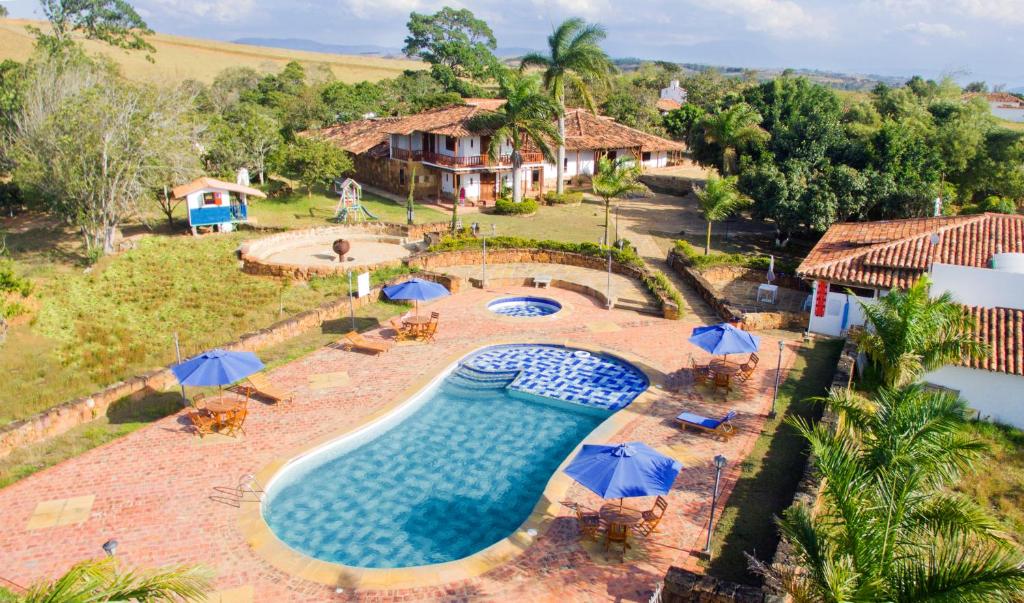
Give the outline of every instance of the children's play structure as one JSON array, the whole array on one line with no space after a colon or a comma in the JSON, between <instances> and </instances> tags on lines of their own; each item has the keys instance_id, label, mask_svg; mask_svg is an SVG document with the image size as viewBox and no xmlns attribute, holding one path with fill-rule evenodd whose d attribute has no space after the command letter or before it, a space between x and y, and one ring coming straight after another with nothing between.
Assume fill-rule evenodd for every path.
<instances>
[{"instance_id":1,"label":"children's play structure","mask_svg":"<svg viewBox=\"0 0 1024 603\"><path fill-rule=\"evenodd\" d=\"M206 177L202 177L191 182L174 188L172 192L174 199L186 199L188 210L189 225L193 234L197 234L200 228L210 228L222 232L231 232L236 224L248 222L248 197L266 198L265 194L256 188Z\"/></svg>"},{"instance_id":2,"label":"children's play structure","mask_svg":"<svg viewBox=\"0 0 1024 603\"><path fill-rule=\"evenodd\" d=\"M361 204L362 188L356 181L350 178L340 179L334 179L333 188L334 192L340 195L333 220L338 223L352 223L379 219L374 215Z\"/></svg>"}]
</instances>

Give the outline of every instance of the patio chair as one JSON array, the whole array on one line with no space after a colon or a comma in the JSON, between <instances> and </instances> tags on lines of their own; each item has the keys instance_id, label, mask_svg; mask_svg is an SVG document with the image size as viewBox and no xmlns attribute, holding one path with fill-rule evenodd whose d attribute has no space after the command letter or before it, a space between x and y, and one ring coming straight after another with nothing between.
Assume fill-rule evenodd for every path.
<instances>
[{"instance_id":1,"label":"patio chair","mask_svg":"<svg viewBox=\"0 0 1024 603\"><path fill-rule=\"evenodd\" d=\"M231 391L245 395L247 398L252 397L259 397L277 404L278 403L290 402L293 398L290 394L286 394L276 386L262 373L256 373L246 378L243 383L227 388Z\"/></svg>"},{"instance_id":2,"label":"patio chair","mask_svg":"<svg viewBox=\"0 0 1024 603\"><path fill-rule=\"evenodd\" d=\"M582 538L588 538L593 540L597 539L600 526L600 517L597 512L589 511L583 511L581 507L577 505L575 510L579 529Z\"/></svg>"},{"instance_id":3,"label":"patio chair","mask_svg":"<svg viewBox=\"0 0 1024 603\"><path fill-rule=\"evenodd\" d=\"M691 366L691 372L695 383L699 385L705 385L710 381L711 377L710 371L707 365L699 365L691 354L690 358Z\"/></svg>"},{"instance_id":4,"label":"patio chair","mask_svg":"<svg viewBox=\"0 0 1024 603\"><path fill-rule=\"evenodd\" d=\"M343 340L339 342L343 349L354 351L358 350L369 353L378 354L386 352L391 348L390 344L373 342L367 339L355 331L351 331L344 336Z\"/></svg>"},{"instance_id":5,"label":"patio chair","mask_svg":"<svg viewBox=\"0 0 1024 603\"><path fill-rule=\"evenodd\" d=\"M651 510L643 511L641 515L643 521L636 526L636 530L644 536L647 536L656 530L664 514L667 509L668 503L662 496L658 496Z\"/></svg>"},{"instance_id":6,"label":"patio chair","mask_svg":"<svg viewBox=\"0 0 1024 603\"><path fill-rule=\"evenodd\" d=\"M719 420L713 419L692 413L684 412L677 416L675 420L678 425L682 428L688 428L722 437L724 439L729 439L734 435L735 430L730 421L735 418L737 414L735 410L731 410Z\"/></svg>"},{"instance_id":7,"label":"patio chair","mask_svg":"<svg viewBox=\"0 0 1024 603\"><path fill-rule=\"evenodd\" d=\"M745 382L752 376L759 362L759 356L755 353L751 353L749 360L740 366L740 371L737 376L740 379Z\"/></svg>"},{"instance_id":8,"label":"patio chair","mask_svg":"<svg viewBox=\"0 0 1024 603\"><path fill-rule=\"evenodd\" d=\"M438 326L438 321L436 316L432 316L432 320L426 326L419 336L424 342L433 342ZM435 315L438 313L432 313Z\"/></svg>"},{"instance_id":9,"label":"patio chair","mask_svg":"<svg viewBox=\"0 0 1024 603\"><path fill-rule=\"evenodd\" d=\"M720 389L724 390L726 396L732 391L731 382L731 377L728 373L714 372L713 375L713 384L716 390Z\"/></svg>"},{"instance_id":10,"label":"patio chair","mask_svg":"<svg viewBox=\"0 0 1024 603\"><path fill-rule=\"evenodd\" d=\"M200 408L193 407L188 410L187 415L189 417L194 433L202 437L213 432L216 426L216 420L213 415Z\"/></svg>"},{"instance_id":11,"label":"patio chair","mask_svg":"<svg viewBox=\"0 0 1024 603\"><path fill-rule=\"evenodd\" d=\"M395 341L406 341L414 339L414 336L410 330L404 325L401 317L397 317L390 319L389 323L395 332Z\"/></svg>"},{"instance_id":12,"label":"patio chair","mask_svg":"<svg viewBox=\"0 0 1024 603\"><path fill-rule=\"evenodd\" d=\"M226 427L226 435L234 436L239 432L246 434L243 427L247 414L247 405L243 403L231 413L225 425Z\"/></svg>"},{"instance_id":13,"label":"patio chair","mask_svg":"<svg viewBox=\"0 0 1024 603\"><path fill-rule=\"evenodd\" d=\"M205 410L205 402L207 397L206 394L199 393L194 395L191 401L191 405L194 409L201 410Z\"/></svg>"},{"instance_id":14,"label":"patio chair","mask_svg":"<svg viewBox=\"0 0 1024 603\"><path fill-rule=\"evenodd\" d=\"M623 556L630 546L628 540L630 529L628 525L620 523L610 523L605 533L604 548L607 552L612 544L622 544Z\"/></svg>"}]
</instances>

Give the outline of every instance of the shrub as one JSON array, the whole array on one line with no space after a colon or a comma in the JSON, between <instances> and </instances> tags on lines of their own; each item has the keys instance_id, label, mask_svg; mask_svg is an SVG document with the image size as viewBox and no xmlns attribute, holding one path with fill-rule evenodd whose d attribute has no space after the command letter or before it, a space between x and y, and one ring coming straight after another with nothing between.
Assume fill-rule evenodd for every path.
<instances>
[{"instance_id":1,"label":"shrub","mask_svg":"<svg viewBox=\"0 0 1024 603\"><path fill-rule=\"evenodd\" d=\"M496 213L500 215L526 215L536 213L538 209L538 203L533 199L524 199L519 203L515 203L509 199L498 199L495 204L494 208Z\"/></svg>"},{"instance_id":2,"label":"shrub","mask_svg":"<svg viewBox=\"0 0 1024 603\"><path fill-rule=\"evenodd\" d=\"M674 248L676 252L686 258L693 267L701 269L717 266L734 266L757 270L767 270L771 259L764 255L755 255L740 253L714 253L706 255L694 248L691 244L684 240L676 240ZM792 260L776 258L775 267L775 272L794 274L799 263Z\"/></svg>"},{"instance_id":3,"label":"shrub","mask_svg":"<svg viewBox=\"0 0 1024 603\"><path fill-rule=\"evenodd\" d=\"M27 312L27 308L16 300L16 295L26 299L32 293L33 289L31 282L27 279L16 274L14 268L14 262L10 260L0 259L0 318L10 318Z\"/></svg>"},{"instance_id":4,"label":"shrub","mask_svg":"<svg viewBox=\"0 0 1024 603\"><path fill-rule=\"evenodd\" d=\"M665 274L660 271L652 269L644 278L644 283L652 292L661 292L671 299L678 306L681 316L685 308L684 301L681 294Z\"/></svg>"},{"instance_id":5,"label":"shrub","mask_svg":"<svg viewBox=\"0 0 1024 603\"><path fill-rule=\"evenodd\" d=\"M552 191L545 194L544 199L548 205L578 205L582 203L583 197L583 192L571 192L567 191L560 195L556 191Z\"/></svg>"}]
</instances>

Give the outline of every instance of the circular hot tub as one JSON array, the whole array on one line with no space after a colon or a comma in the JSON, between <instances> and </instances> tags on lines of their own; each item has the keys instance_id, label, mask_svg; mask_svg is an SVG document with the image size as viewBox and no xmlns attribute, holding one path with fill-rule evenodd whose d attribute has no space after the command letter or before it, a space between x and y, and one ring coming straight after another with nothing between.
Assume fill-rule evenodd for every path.
<instances>
[{"instance_id":1,"label":"circular hot tub","mask_svg":"<svg viewBox=\"0 0 1024 603\"><path fill-rule=\"evenodd\" d=\"M552 315L560 311L563 307L558 301L547 298L528 296L530 297L505 297L490 302L487 307L490 311L500 315L519 318L525 318L540 317Z\"/></svg>"}]
</instances>

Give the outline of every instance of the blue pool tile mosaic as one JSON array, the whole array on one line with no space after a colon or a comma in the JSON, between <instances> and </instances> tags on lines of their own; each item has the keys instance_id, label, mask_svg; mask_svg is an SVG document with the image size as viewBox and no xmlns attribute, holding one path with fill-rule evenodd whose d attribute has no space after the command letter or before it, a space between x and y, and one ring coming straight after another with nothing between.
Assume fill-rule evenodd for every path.
<instances>
[{"instance_id":1,"label":"blue pool tile mosaic","mask_svg":"<svg viewBox=\"0 0 1024 603\"><path fill-rule=\"evenodd\" d=\"M626 406L648 387L648 381L641 371L616 359L560 346L522 345L507 345L487 348L465 360L457 373L472 379L474 375L486 374L517 375L506 386L511 390L601 409L615 411Z\"/></svg>"}]
</instances>

